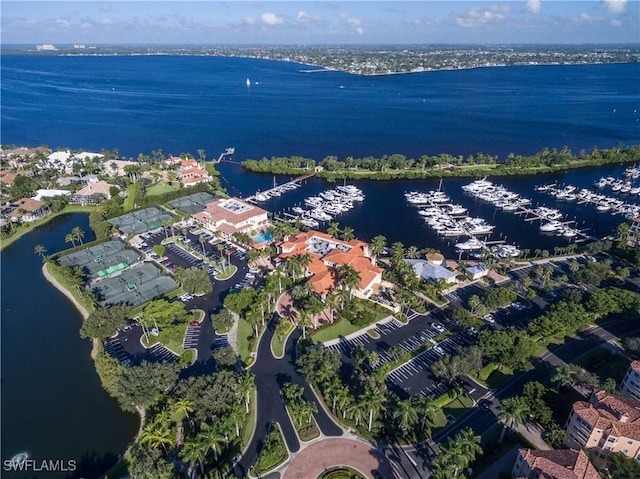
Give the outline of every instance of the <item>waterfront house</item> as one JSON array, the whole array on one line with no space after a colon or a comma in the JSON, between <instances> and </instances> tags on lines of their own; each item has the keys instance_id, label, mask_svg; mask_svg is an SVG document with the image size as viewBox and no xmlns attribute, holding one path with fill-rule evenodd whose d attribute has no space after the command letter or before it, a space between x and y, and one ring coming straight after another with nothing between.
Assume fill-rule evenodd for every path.
<instances>
[{"instance_id":1,"label":"waterfront house","mask_svg":"<svg viewBox=\"0 0 640 479\"><path fill-rule=\"evenodd\" d=\"M268 212L256 206L243 201L237 198L231 198L227 199L220 199L207 203L205 209L192 215L192 218L197 221L200 225L211 232L218 233L227 238L231 238L234 233L244 233L250 236L256 232L266 230L269 226L267 213Z\"/></svg>"},{"instance_id":2,"label":"waterfront house","mask_svg":"<svg viewBox=\"0 0 640 479\"><path fill-rule=\"evenodd\" d=\"M567 421L566 429L568 437L568 444L572 447L583 448L590 452L596 465L602 465L609 454L615 452L620 452L631 458L638 459L640 455L640 401L601 390L592 394L589 402L579 401L573 404L572 410Z\"/></svg>"},{"instance_id":3,"label":"waterfront house","mask_svg":"<svg viewBox=\"0 0 640 479\"><path fill-rule=\"evenodd\" d=\"M176 170L178 179L184 187L192 186L197 184L211 181L212 178L206 170L204 162L199 162L192 158L183 158L170 156L166 161L166 165L173 166L177 165L177 170Z\"/></svg>"},{"instance_id":4,"label":"waterfront house","mask_svg":"<svg viewBox=\"0 0 640 479\"><path fill-rule=\"evenodd\" d=\"M640 400L640 361L635 360L632 361L626 374L623 380L621 387L621 392L625 395L636 400Z\"/></svg>"},{"instance_id":5,"label":"waterfront house","mask_svg":"<svg viewBox=\"0 0 640 479\"><path fill-rule=\"evenodd\" d=\"M535 450L522 448L518 450L518 454L512 470L512 478L540 479L600 479L601 477L585 453L581 450L573 449L551 450Z\"/></svg>"},{"instance_id":6,"label":"waterfront house","mask_svg":"<svg viewBox=\"0 0 640 479\"><path fill-rule=\"evenodd\" d=\"M404 259L405 262L411 265L416 275L427 281L436 281L443 280L445 283L450 284L456 283L456 274L443 266L424 260Z\"/></svg>"},{"instance_id":7,"label":"waterfront house","mask_svg":"<svg viewBox=\"0 0 640 479\"><path fill-rule=\"evenodd\" d=\"M367 243L356 239L348 241L343 241L321 232L311 230L307 232L303 232L284 241L277 243L278 256L275 258L277 263L285 262L290 257L309 253L311 260L305 268L307 283L313 287L314 291L323 296L334 293L338 286L338 279L335 273L336 269L342 265L350 265L360 276L360 282L354 290L355 295L366 299L378 290L382 281L382 269L375 266Z\"/></svg>"},{"instance_id":8,"label":"waterfront house","mask_svg":"<svg viewBox=\"0 0 640 479\"><path fill-rule=\"evenodd\" d=\"M45 198L50 198L58 196L70 196L71 192L67 190L51 189L38 189L36 192L36 196L32 198L36 200L41 200Z\"/></svg>"},{"instance_id":9,"label":"waterfront house","mask_svg":"<svg viewBox=\"0 0 640 479\"><path fill-rule=\"evenodd\" d=\"M38 220L47 216L51 213L45 202L30 198L22 198L11 203L8 215L12 221L21 222L30 222Z\"/></svg>"},{"instance_id":10,"label":"waterfront house","mask_svg":"<svg viewBox=\"0 0 640 479\"><path fill-rule=\"evenodd\" d=\"M93 183L89 183L84 187L76 192L71 198L71 202L84 205L89 204L100 204L103 200L111 198L110 189L113 185L101 180Z\"/></svg>"}]
</instances>

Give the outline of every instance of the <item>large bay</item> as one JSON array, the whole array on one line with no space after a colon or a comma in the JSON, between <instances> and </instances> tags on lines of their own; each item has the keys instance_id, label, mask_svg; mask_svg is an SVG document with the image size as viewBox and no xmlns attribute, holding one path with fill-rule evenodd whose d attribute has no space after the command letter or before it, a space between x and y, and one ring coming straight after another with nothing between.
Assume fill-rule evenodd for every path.
<instances>
[{"instance_id":1,"label":"large bay","mask_svg":"<svg viewBox=\"0 0 640 479\"><path fill-rule=\"evenodd\" d=\"M569 146L572 150L640 143L640 64L628 64L491 68L370 77L354 76L339 72L303 73L304 65L251 59L178 56L67 56L3 56L1 62L1 137L4 144L78 148L96 151L116 148L128 158L160 148L166 154L204 149L213 158L229 146L236 147L236 160L276 155L303 155L319 160L326 156L379 156L398 152L413 157L444 152L464 155L481 152L504 156L510 152L529 154L547 147ZM121 413L101 389L89 357L89 342L78 339L79 313L39 275L40 260L32 253L34 244L43 243L50 252L64 248L63 236L76 224L87 230L86 221L75 216L62 217L15 243L2 253L2 456L27 449L41 458L76 458L119 454L134 434L135 418ZM364 203L338 219L342 226L351 225L364 240L381 233L393 241L452 252L453 246L433 235L401 196L406 190L438 188L438 180L359 183L368 197ZM598 237L607 234L621 218L569 203L556 205L552 199L532 191L536 184L554 181L587 186L604 174L620 175L622 167L607 167L532 178L502 178L499 182L539 202L558 207L576 223ZM526 249L550 248L567 242L539 235L536 226L463 196L460 187L467 180L444 180L444 191L497 226L495 237L502 236ZM229 193L245 196L272 185L273 176L244 173L238 164L226 163L220 166ZM328 186L320 180L311 180L301 189L266 204L269 210L284 211Z\"/></svg>"}]
</instances>

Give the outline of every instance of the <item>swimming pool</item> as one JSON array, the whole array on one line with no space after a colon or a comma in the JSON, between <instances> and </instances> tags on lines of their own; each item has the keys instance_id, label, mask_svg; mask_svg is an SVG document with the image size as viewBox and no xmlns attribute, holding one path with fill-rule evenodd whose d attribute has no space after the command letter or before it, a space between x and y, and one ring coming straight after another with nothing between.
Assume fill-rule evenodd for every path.
<instances>
[{"instance_id":1,"label":"swimming pool","mask_svg":"<svg viewBox=\"0 0 640 479\"><path fill-rule=\"evenodd\" d=\"M257 243L262 243L270 241L274 238L271 232L265 231L259 233L252 237L252 240L256 242Z\"/></svg>"}]
</instances>

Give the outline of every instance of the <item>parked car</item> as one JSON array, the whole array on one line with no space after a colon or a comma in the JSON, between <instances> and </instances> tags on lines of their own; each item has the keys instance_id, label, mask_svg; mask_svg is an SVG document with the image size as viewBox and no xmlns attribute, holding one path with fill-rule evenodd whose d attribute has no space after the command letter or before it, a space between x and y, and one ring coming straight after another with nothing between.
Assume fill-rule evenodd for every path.
<instances>
[{"instance_id":1,"label":"parked car","mask_svg":"<svg viewBox=\"0 0 640 479\"><path fill-rule=\"evenodd\" d=\"M487 314L483 316L482 319L491 324L495 323L495 320L492 314Z\"/></svg>"},{"instance_id":2,"label":"parked car","mask_svg":"<svg viewBox=\"0 0 640 479\"><path fill-rule=\"evenodd\" d=\"M441 346L437 345L433 347L433 349L438 355L443 356L445 355L445 351L444 350Z\"/></svg>"},{"instance_id":3,"label":"parked car","mask_svg":"<svg viewBox=\"0 0 640 479\"><path fill-rule=\"evenodd\" d=\"M441 333L445 332L445 328L440 324L438 323L432 322L428 324L432 327L432 328Z\"/></svg>"}]
</instances>

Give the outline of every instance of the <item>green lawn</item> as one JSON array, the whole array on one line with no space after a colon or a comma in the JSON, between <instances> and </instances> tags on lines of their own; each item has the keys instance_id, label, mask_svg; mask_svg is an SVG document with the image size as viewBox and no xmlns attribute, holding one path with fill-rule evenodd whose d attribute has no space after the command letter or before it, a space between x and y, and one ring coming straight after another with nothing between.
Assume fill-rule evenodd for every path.
<instances>
[{"instance_id":1,"label":"green lawn","mask_svg":"<svg viewBox=\"0 0 640 479\"><path fill-rule=\"evenodd\" d=\"M464 414L468 409L473 407L473 400L466 393L461 395L442 408L443 412L446 416L452 416L457 418Z\"/></svg>"},{"instance_id":2,"label":"green lawn","mask_svg":"<svg viewBox=\"0 0 640 479\"><path fill-rule=\"evenodd\" d=\"M247 321L240 319L238 325L238 332L237 336L238 340L238 353L243 363L247 364L247 360L251 358L250 343L249 339L254 333L253 329Z\"/></svg>"},{"instance_id":3,"label":"green lawn","mask_svg":"<svg viewBox=\"0 0 640 479\"><path fill-rule=\"evenodd\" d=\"M127 192L127 196L124 201L123 206L124 213L133 210L135 201L136 187L136 183L131 183L128 188Z\"/></svg>"},{"instance_id":4,"label":"green lawn","mask_svg":"<svg viewBox=\"0 0 640 479\"><path fill-rule=\"evenodd\" d=\"M170 192L174 191L177 189L165 183L157 183L146 189L146 196L154 196L159 195Z\"/></svg>"},{"instance_id":5,"label":"green lawn","mask_svg":"<svg viewBox=\"0 0 640 479\"><path fill-rule=\"evenodd\" d=\"M331 325L310 333L310 337L315 344L323 342L345 336L362 328L362 326L354 325L345 319L339 319Z\"/></svg>"},{"instance_id":6,"label":"green lawn","mask_svg":"<svg viewBox=\"0 0 640 479\"><path fill-rule=\"evenodd\" d=\"M227 280L231 278L238 270L238 269L235 265L231 265L223 270L219 275L215 276L215 279L221 281Z\"/></svg>"},{"instance_id":7,"label":"green lawn","mask_svg":"<svg viewBox=\"0 0 640 479\"><path fill-rule=\"evenodd\" d=\"M587 370L597 375L603 383L608 378L614 378L617 384L621 384L631 361L618 354L615 354L607 348L598 348L580 357L576 362Z\"/></svg>"},{"instance_id":8,"label":"green lawn","mask_svg":"<svg viewBox=\"0 0 640 479\"><path fill-rule=\"evenodd\" d=\"M285 321L285 324L287 324L287 329L285 334L280 339L277 334L273 336L271 344L271 348L275 357L279 358L284 355L284 349L286 341L293 329L293 326L290 321L283 318L282 317L281 321Z\"/></svg>"}]
</instances>

